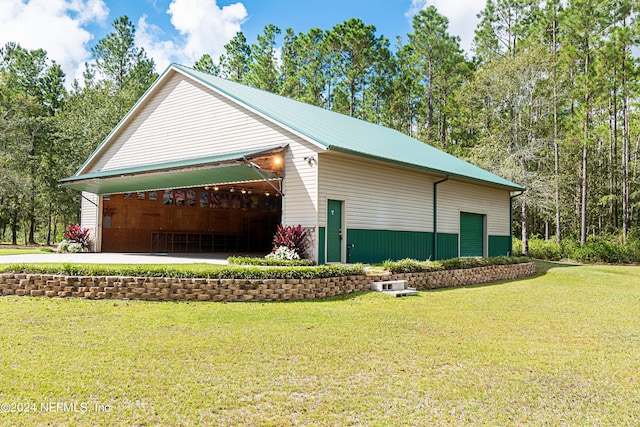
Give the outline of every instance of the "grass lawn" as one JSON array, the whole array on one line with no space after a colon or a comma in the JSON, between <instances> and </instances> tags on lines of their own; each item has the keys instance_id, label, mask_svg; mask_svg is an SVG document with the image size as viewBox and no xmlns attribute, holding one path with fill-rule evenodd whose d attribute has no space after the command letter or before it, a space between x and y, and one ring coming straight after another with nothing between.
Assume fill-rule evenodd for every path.
<instances>
[{"instance_id":1,"label":"grass lawn","mask_svg":"<svg viewBox=\"0 0 640 427\"><path fill-rule=\"evenodd\" d=\"M481 286L425 292L416 297L396 298L370 293L316 302L274 303L213 303L105 301L16 297L0 297L0 425L248 425L252 426L325 425L415 426L420 425L637 425L640 421L640 267L540 265L547 273L528 279ZM31 412L6 412L11 403L16 411L27 403Z\"/></svg>"},{"instance_id":2,"label":"grass lawn","mask_svg":"<svg viewBox=\"0 0 640 427\"><path fill-rule=\"evenodd\" d=\"M0 256L7 255L33 254L41 254L46 251L39 248L27 248L5 247L0 247Z\"/></svg>"}]
</instances>

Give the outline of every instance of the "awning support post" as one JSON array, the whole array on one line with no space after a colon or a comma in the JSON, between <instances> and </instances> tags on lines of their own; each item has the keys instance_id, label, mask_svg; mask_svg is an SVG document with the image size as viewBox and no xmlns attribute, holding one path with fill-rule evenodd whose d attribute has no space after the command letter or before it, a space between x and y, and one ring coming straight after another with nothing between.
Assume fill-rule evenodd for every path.
<instances>
[{"instance_id":1,"label":"awning support post","mask_svg":"<svg viewBox=\"0 0 640 427\"><path fill-rule=\"evenodd\" d=\"M250 161L245 157L247 156L243 156L243 160L259 175L261 176L263 180L267 182L275 191L283 197L285 196L283 192L278 188L264 175L259 167L254 163Z\"/></svg>"},{"instance_id":2,"label":"awning support post","mask_svg":"<svg viewBox=\"0 0 640 427\"><path fill-rule=\"evenodd\" d=\"M81 197L87 201L92 204L97 208L100 206L97 204L92 200L91 200L85 196L84 195L82 191L81 194L80 192L81 196Z\"/></svg>"}]
</instances>

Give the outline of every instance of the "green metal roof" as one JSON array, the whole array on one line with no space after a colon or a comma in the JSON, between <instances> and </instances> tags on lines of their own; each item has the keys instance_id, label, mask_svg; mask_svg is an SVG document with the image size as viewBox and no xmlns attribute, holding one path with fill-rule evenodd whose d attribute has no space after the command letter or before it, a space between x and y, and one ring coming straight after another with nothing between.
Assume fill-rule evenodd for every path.
<instances>
[{"instance_id":1,"label":"green metal roof","mask_svg":"<svg viewBox=\"0 0 640 427\"><path fill-rule=\"evenodd\" d=\"M417 168L444 175L491 184L513 190L524 190L524 188L499 176L392 129L367 122L341 114L207 74L173 63L165 73L173 68L199 81L203 84L254 110L284 127L303 135L323 148Z\"/></svg>"},{"instance_id":2,"label":"green metal roof","mask_svg":"<svg viewBox=\"0 0 640 427\"><path fill-rule=\"evenodd\" d=\"M216 156L135 167L88 173L61 180L62 185L80 191L84 191L96 194L112 194L178 188L198 187L209 185L254 182L269 180L280 180L278 174L262 171L258 173L252 166L245 164L237 164L236 161L248 156L273 151L279 147L273 147L241 152L223 154Z\"/></svg>"}]
</instances>

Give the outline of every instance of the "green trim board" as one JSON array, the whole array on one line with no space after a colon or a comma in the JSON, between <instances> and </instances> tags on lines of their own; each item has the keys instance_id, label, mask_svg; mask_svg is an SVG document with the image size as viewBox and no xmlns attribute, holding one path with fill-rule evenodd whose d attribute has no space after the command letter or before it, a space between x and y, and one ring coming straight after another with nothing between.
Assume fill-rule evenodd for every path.
<instances>
[{"instance_id":1,"label":"green trim board","mask_svg":"<svg viewBox=\"0 0 640 427\"><path fill-rule=\"evenodd\" d=\"M494 236L490 235L488 238L488 257L504 256L509 255L511 251L511 236Z\"/></svg>"},{"instance_id":2,"label":"green trim board","mask_svg":"<svg viewBox=\"0 0 640 427\"><path fill-rule=\"evenodd\" d=\"M325 238L326 234L325 231L325 227L319 227L318 230L318 264L325 264Z\"/></svg>"}]
</instances>

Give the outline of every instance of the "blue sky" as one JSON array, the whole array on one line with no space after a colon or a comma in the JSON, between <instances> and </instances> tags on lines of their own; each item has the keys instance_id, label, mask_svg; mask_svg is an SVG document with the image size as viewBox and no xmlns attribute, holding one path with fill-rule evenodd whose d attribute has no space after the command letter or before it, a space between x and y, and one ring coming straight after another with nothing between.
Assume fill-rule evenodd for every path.
<instances>
[{"instance_id":1,"label":"blue sky","mask_svg":"<svg viewBox=\"0 0 640 427\"><path fill-rule=\"evenodd\" d=\"M297 32L305 32L314 27L328 29L352 17L357 17L377 28L377 34L386 36L394 46L397 35L405 38L411 30L411 17L422 8L433 5L450 20L450 33L462 37L462 47L470 54L474 28L477 22L476 15L485 4L483 0L232 0L0 0L0 45L14 41L29 49L44 48L48 53L50 58L61 64L67 76L67 84L80 77L86 61L90 60L90 50L94 43L112 30L111 24L118 16L127 15L137 27L136 40L156 62L157 71L161 71L172 61L191 66L204 52L216 57L224 51L223 47L237 31L243 31L251 44L266 25L273 24L284 30L289 26Z\"/></svg>"}]
</instances>

